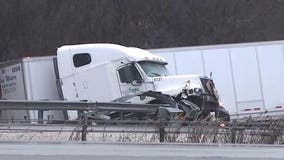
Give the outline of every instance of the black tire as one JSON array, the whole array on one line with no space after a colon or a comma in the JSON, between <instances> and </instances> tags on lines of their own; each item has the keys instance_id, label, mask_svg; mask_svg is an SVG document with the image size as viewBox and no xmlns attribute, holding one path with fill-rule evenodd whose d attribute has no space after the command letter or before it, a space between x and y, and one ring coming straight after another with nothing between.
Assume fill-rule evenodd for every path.
<instances>
[{"instance_id":1,"label":"black tire","mask_svg":"<svg viewBox=\"0 0 284 160\"><path fill-rule=\"evenodd\" d=\"M225 110L226 109L220 106L218 106L215 112L215 118L222 121L230 121L230 117L229 113Z\"/></svg>"}]
</instances>

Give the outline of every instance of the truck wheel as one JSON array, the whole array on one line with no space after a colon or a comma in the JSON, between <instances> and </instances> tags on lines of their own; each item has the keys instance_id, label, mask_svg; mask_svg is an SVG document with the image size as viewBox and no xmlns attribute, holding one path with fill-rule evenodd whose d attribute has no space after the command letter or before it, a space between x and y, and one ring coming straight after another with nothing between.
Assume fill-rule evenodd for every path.
<instances>
[{"instance_id":1,"label":"truck wheel","mask_svg":"<svg viewBox=\"0 0 284 160\"><path fill-rule=\"evenodd\" d=\"M197 120L199 114L200 108L195 104L187 100L181 100L179 103L180 110L181 108L184 112L184 117L183 115L184 119L186 119L192 121Z\"/></svg>"},{"instance_id":2,"label":"truck wheel","mask_svg":"<svg viewBox=\"0 0 284 160\"><path fill-rule=\"evenodd\" d=\"M224 121L230 121L230 115L229 114L223 107L219 106L219 108L218 106L215 112L215 117L217 120Z\"/></svg>"}]
</instances>

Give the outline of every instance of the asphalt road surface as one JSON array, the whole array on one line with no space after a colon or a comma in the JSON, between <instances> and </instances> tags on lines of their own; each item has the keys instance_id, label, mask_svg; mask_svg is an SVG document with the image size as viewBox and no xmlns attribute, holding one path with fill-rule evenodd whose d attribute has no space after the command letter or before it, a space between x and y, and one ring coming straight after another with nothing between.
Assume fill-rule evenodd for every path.
<instances>
[{"instance_id":1,"label":"asphalt road surface","mask_svg":"<svg viewBox=\"0 0 284 160\"><path fill-rule=\"evenodd\" d=\"M68 160L116 160L158 160L230 160L284 160L284 146L278 145L225 145L221 144L213 145L180 144L137 144L115 143L22 143L10 142L6 143L2 142L0 145L0 160L49 160L53 159Z\"/></svg>"}]
</instances>

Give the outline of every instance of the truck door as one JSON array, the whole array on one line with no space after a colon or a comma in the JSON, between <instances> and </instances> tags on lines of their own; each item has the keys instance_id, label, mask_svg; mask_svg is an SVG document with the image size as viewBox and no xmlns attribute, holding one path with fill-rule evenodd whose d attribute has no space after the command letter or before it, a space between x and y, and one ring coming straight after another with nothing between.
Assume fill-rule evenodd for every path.
<instances>
[{"instance_id":1,"label":"truck door","mask_svg":"<svg viewBox=\"0 0 284 160\"><path fill-rule=\"evenodd\" d=\"M127 65L120 67L118 70L119 83L120 87L121 96L133 95L146 90L145 86L143 82L143 79L137 68L136 68L134 64L127 64Z\"/></svg>"}]
</instances>

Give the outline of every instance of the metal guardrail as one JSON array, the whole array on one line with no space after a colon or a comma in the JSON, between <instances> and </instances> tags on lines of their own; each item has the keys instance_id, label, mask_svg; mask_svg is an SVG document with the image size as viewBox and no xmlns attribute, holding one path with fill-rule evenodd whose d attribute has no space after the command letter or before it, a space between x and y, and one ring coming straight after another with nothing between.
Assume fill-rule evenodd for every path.
<instances>
[{"instance_id":1,"label":"metal guardrail","mask_svg":"<svg viewBox=\"0 0 284 160\"><path fill-rule=\"evenodd\" d=\"M142 112L151 112L155 111L160 107L169 107L168 105L146 104L133 104L129 103L107 102L86 102L82 101L78 102L66 101L35 101L13 100L0 100L0 110L81 110L85 111L92 110L102 110L117 111L121 111Z\"/></svg>"},{"instance_id":2,"label":"metal guardrail","mask_svg":"<svg viewBox=\"0 0 284 160\"><path fill-rule=\"evenodd\" d=\"M80 132L82 142L87 140L87 133L98 132L108 132L151 133L155 133L159 135L159 141L162 142L166 141L169 134L189 134L193 137L201 138L205 135L213 135L217 136L224 135L229 135L230 139L228 141L232 143L244 142L244 135L246 134L269 137L268 143L272 143L284 136L284 121L250 122L230 122L226 123L222 122L209 122L205 121L199 122L173 121L166 121L164 117L158 117L161 119L149 121L128 121L110 120L106 121L100 120L94 120L86 114L84 114L83 118L75 121L62 120L55 123L62 123L60 124L46 124L50 122L42 119L38 119L43 123L37 123L33 124L29 123L17 123L17 120L14 120L14 123L0 123L0 131L15 131L54 132L58 131L63 132L62 128L68 128L66 132L72 131L72 127L80 128L75 132ZM165 108L170 106L159 104L161 105L151 104L136 104L112 102L108 103L90 102L48 101L30 101L8 100L0 100L0 110L38 110L42 117L44 111L53 110L66 110L89 111L96 111L105 110L110 111L145 112L143 113L156 112L161 113L165 111ZM146 129L139 131L141 127ZM93 122L97 123L94 126ZM169 108L174 110L176 108ZM45 127L51 127L48 129Z\"/></svg>"}]
</instances>

